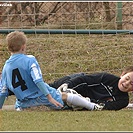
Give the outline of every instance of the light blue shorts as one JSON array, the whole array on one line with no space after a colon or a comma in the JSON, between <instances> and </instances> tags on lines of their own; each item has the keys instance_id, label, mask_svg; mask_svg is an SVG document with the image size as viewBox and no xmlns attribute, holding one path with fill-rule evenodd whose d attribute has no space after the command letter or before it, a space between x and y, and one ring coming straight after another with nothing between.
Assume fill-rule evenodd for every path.
<instances>
[{"instance_id":1,"label":"light blue shorts","mask_svg":"<svg viewBox=\"0 0 133 133\"><path fill-rule=\"evenodd\" d=\"M16 99L15 107L16 109L19 108L23 109L27 108L32 107L43 105L44 105L52 109L61 109L61 107L56 107L54 104L50 103L45 95L41 95L41 96L35 98L31 98L26 100L20 101ZM64 106L64 102L62 101L62 97L59 91L57 89L55 92L51 94L53 98Z\"/></svg>"}]
</instances>

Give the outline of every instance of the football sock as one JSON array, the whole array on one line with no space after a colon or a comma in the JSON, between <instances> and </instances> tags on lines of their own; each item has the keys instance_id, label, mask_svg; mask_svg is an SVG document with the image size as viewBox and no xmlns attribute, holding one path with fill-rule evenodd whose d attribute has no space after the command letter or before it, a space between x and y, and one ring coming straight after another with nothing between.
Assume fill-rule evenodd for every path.
<instances>
[{"instance_id":1,"label":"football sock","mask_svg":"<svg viewBox=\"0 0 133 133\"><path fill-rule=\"evenodd\" d=\"M68 94L67 101L68 102L73 105L76 106L85 108L89 110L93 110L95 105L95 103L90 102L84 98L75 94L67 93Z\"/></svg>"}]
</instances>

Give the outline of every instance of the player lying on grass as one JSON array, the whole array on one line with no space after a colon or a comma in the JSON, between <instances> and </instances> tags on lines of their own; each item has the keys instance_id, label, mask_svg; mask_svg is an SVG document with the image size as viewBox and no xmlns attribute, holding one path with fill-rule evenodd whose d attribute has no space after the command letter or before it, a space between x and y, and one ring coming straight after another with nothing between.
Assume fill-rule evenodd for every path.
<instances>
[{"instance_id":1,"label":"player lying on grass","mask_svg":"<svg viewBox=\"0 0 133 133\"><path fill-rule=\"evenodd\" d=\"M129 106L130 108L129 97L128 92L133 91L133 66L129 66L124 69L120 77L117 76L112 74L103 72L99 73L90 74L82 73L78 73L66 76L63 77L50 84L49 85L53 87L62 91L70 91L70 89L67 89L68 87L77 91L77 92L85 97L89 97L91 101L96 103L104 105L103 109L106 110L119 110L121 109ZM9 92L9 95L13 95L13 93ZM66 105L66 109L69 108L71 109L71 107L67 107ZM18 104L17 101L16 104Z\"/></svg>"},{"instance_id":2,"label":"player lying on grass","mask_svg":"<svg viewBox=\"0 0 133 133\"><path fill-rule=\"evenodd\" d=\"M46 83L44 82L40 68L40 67L36 59L33 55L26 55L26 47L27 39L26 35L22 32L16 31L9 33L6 38L8 49L11 53L10 57L5 63L2 71L2 75L0 91L0 108L1 110L5 100L5 99L8 95L9 90L14 93L17 99L17 101L15 107L18 109L23 109L36 106L43 105L44 105L53 109L63 109L64 105L67 104L76 106L83 107L89 110L102 110L100 109L104 106L101 106L95 103L89 101L85 98L75 94L70 93L62 92L50 86Z\"/></svg>"},{"instance_id":3,"label":"player lying on grass","mask_svg":"<svg viewBox=\"0 0 133 133\"><path fill-rule=\"evenodd\" d=\"M85 97L89 97L92 102L96 102L95 103L104 105L104 108L102 109L109 110L119 110L126 107L129 103L129 97L128 92L133 91L133 66L128 66L130 67L125 68L122 73L120 77L117 76L109 73L104 72L91 74L81 73L74 74L66 76L57 80L49 85L55 88L57 88L61 90L62 91L66 91L68 87L74 90L78 93Z\"/></svg>"}]
</instances>

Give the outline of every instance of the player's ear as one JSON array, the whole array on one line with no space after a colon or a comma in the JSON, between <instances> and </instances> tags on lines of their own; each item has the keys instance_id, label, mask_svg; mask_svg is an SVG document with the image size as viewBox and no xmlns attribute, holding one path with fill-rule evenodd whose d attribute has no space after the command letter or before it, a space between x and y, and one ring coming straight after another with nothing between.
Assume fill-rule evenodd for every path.
<instances>
[{"instance_id":1,"label":"player's ear","mask_svg":"<svg viewBox=\"0 0 133 133\"><path fill-rule=\"evenodd\" d=\"M22 44L22 51L24 51L26 47L25 43L23 46Z\"/></svg>"}]
</instances>

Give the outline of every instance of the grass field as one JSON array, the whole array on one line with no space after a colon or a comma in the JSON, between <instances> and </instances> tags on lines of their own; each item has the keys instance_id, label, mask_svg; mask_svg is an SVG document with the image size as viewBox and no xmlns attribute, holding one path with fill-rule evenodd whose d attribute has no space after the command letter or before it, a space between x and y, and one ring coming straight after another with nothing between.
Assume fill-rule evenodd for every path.
<instances>
[{"instance_id":1,"label":"grass field","mask_svg":"<svg viewBox=\"0 0 133 133\"><path fill-rule=\"evenodd\" d=\"M9 111L4 111L0 112L1 114L1 126L0 130L3 131L133 131L133 110L125 109L118 111L25 111L21 112Z\"/></svg>"},{"instance_id":2,"label":"grass field","mask_svg":"<svg viewBox=\"0 0 133 133\"><path fill-rule=\"evenodd\" d=\"M105 71L110 72L117 75L120 75L122 68L128 65L132 65L133 63L132 54L133 56L132 45L132 35L104 35L106 36L98 35L43 35L38 35L36 36L32 35L28 35L29 41L27 45L27 54L33 54L38 59L44 78L46 82L50 82L64 75L77 72L88 72ZM18 112L14 111L8 111L4 110L0 112L0 130L3 131L133 131L133 110L129 109L125 109L118 111L59 111L55 111L39 110ZM5 41L5 36L1 34L0 39L1 40L0 47L0 54L1 58L0 63L0 70L2 70L3 65L5 61L10 55L6 48ZM9 97L4 104L8 105L12 105L15 101L15 97ZM128 93L130 94L130 101L133 101L132 93Z\"/></svg>"}]
</instances>

